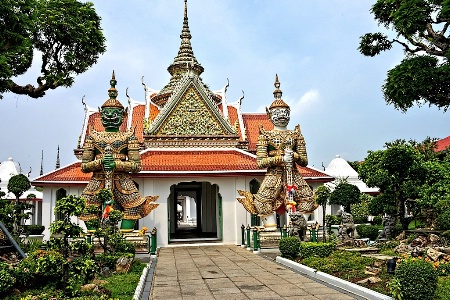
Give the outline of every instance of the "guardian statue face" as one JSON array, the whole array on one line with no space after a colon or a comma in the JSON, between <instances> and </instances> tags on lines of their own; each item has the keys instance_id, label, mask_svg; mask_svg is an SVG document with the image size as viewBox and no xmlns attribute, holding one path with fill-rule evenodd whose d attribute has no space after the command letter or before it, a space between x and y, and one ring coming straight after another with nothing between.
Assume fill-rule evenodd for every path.
<instances>
[{"instance_id":1,"label":"guardian statue face","mask_svg":"<svg viewBox=\"0 0 450 300\"><path fill-rule=\"evenodd\" d=\"M286 127L288 124L290 120L290 110L289 108L281 107L276 107L271 109L270 110L270 118L274 126L282 127Z\"/></svg>"},{"instance_id":2,"label":"guardian statue face","mask_svg":"<svg viewBox=\"0 0 450 300\"><path fill-rule=\"evenodd\" d=\"M114 107L106 107L102 109L101 110L101 118L102 124L104 127L106 131L117 131L120 127L123 121L124 113L123 109L118 108Z\"/></svg>"}]
</instances>

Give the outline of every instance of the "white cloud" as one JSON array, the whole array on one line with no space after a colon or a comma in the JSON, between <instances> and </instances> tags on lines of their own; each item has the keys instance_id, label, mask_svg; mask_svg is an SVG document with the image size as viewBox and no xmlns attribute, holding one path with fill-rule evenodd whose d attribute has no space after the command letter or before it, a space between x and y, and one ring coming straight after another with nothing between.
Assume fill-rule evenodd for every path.
<instances>
[{"instance_id":1,"label":"white cloud","mask_svg":"<svg viewBox=\"0 0 450 300\"><path fill-rule=\"evenodd\" d=\"M294 116L304 112L310 109L318 104L320 100L320 94L318 90L313 89L308 91L304 94L302 96L298 101L293 103L289 103L291 101L287 101L290 106L291 106L291 115Z\"/></svg>"}]
</instances>

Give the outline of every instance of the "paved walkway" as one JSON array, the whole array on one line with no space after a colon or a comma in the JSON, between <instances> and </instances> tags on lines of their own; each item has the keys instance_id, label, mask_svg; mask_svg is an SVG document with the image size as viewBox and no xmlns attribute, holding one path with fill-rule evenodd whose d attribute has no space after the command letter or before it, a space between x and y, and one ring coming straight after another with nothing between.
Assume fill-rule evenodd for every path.
<instances>
[{"instance_id":1,"label":"paved walkway","mask_svg":"<svg viewBox=\"0 0 450 300\"><path fill-rule=\"evenodd\" d=\"M152 282L151 289L147 293L151 300L163 299L180 300L224 299L228 300L239 299L291 299L314 300L320 299L335 300L364 299L362 298L299 274L269 259L264 257L265 253L257 254L235 245L210 245L206 246L190 246L161 248L156 259L156 265L153 274L149 274Z\"/></svg>"}]
</instances>

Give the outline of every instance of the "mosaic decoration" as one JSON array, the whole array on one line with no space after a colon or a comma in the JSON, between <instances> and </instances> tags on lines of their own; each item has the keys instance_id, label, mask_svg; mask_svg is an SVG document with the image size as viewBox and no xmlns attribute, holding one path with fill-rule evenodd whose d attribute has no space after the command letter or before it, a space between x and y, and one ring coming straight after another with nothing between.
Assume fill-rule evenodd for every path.
<instances>
[{"instance_id":1,"label":"mosaic decoration","mask_svg":"<svg viewBox=\"0 0 450 300\"><path fill-rule=\"evenodd\" d=\"M93 130L86 139L84 145L81 167L82 172L87 173L93 172L92 178L81 195L86 199L87 205L93 205L101 208L104 203L100 203L97 199L96 195L103 187L112 190L114 203L113 208L124 212L124 220L134 220L143 218L159 205L154 202L159 196L149 196L143 197L139 192L129 174L130 173L137 173L141 170L140 145L138 140L134 133L134 129L123 132L118 131L122 123L122 119L117 125L117 114L125 114L123 107L116 98L117 92L115 89L116 82L113 73L113 78L111 81L111 88L109 91L110 98L102 106L101 112L103 125L109 124L108 131L101 132ZM80 217L81 220L89 220L99 217L96 215L85 215ZM111 158L113 161L114 168L106 168L107 163L105 162ZM105 114L107 110L113 117L107 118ZM111 124L115 124L112 128Z\"/></svg>"},{"instance_id":2,"label":"mosaic decoration","mask_svg":"<svg viewBox=\"0 0 450 300\"><path fill-rule=\"evenodd\" d=\"M205 104L193 88L190 88L180 102L176 106L167 120L163 124L157 134L166 135L221 135L225 134L224 130L220 125L216 118L210 112Z\"/></svg>"}]
</instances>

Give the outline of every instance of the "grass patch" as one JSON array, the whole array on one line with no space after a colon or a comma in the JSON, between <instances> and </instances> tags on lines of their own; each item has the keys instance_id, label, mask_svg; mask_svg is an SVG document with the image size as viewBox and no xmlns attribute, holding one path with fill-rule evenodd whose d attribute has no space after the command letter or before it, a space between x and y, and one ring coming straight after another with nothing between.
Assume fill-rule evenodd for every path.
<instances>
[{"instance_id":1,"label":"grass patch","mask_svg":"<svg viewBox=\"0 0 450 300\"><path fill-rule=\"evenodd\" d=\"M117 298L123 300L132 300L134 295L135 290L139 281L146 264L142 263L138 261L134 261L131 270L127 273L120 274L116 274L110 277L102 278L104 280L108 282L102 286L111 291L111 298Z\"/></svg>"}]
</instances>

